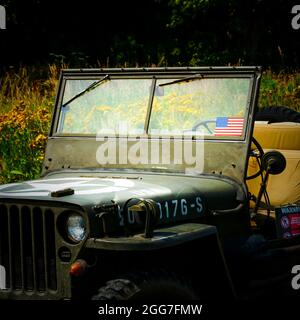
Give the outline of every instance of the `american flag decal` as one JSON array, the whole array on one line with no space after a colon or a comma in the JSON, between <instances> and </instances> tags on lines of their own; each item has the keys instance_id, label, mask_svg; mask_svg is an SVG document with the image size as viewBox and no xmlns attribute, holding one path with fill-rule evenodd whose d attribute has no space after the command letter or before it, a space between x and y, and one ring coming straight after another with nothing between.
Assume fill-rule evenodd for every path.
<instances>
[{"instance_id":1,"label":"american flag decal","mask_svg":"<svg viewBox=\"0 0 300 320\"><path fill-rule=\"evenodd\" d=\"M219 117L217 118L216 119L216 126L214 131L214 135L217 136L242 136L243 132L244 120L244 118L238 117Z\"/></svg>"}]
</instances>

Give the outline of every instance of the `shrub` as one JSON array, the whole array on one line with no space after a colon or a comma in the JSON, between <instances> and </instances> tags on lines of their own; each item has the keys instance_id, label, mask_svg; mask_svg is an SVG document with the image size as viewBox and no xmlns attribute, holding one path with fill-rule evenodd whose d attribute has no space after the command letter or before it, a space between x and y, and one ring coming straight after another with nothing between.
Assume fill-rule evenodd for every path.
<instances>
[{"instance_id":1,"label":"shrub","mask_svg":"<svg viewBox=\"0 0 300 320\"><path fill-rule=\"evenodd\" d=\"M44 157L44 153L47 137L51 114L47 108L37 108L33 113L31 107L25 106L25 102L21 101L18 105L0 117L0 148L1 152L0 161L1 170L0 175L0 183L9 182L13 182L19 180L23 180L34 179L40 174L42 162Z\"/></svg>"},{"instance_id":2,"label":"shrub","mask_svg":"<svg viewBox=\"0 0 300 320\"><path fill-rule=\"evenodd\" d=\"M5 183L36 178L40 173L52 110L59 71L59 67L55 65L51 65L45 69L28 68L22 67L16 71L12 69L3 74L0 78L0 184Z\"/></svg>"},{"instance_id":3,"label":"shrub","mask_svg":"<svg viewBox=\"0 0 300 320\"><path fill-rule=\"evenodd\" d=\"M300 73L294 73L290 74L286 73L281 73L277 74L268 69L263 75L261 84L259 102L259 106L263 107L281 105L286 106L297 111L300 111Z\"/></svg>"}]
</instances>

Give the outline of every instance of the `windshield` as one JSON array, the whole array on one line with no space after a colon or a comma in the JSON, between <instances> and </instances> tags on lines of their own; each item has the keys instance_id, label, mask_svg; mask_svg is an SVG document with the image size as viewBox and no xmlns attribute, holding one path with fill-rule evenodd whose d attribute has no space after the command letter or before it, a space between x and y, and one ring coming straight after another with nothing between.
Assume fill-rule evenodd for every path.
<instances>
[{"instance_id":1,"label":"windshield","mask_svg":"<svg viewBox=\"0 0 300 320\"><path fill-rule=\"evenodd\" d=\"M45 157L45 172L67 168L76 170L81 169L120 172L148 172L160 174L184 174L196 176L202 174L226 176L240 182L244 181L256 104L261 74L260 67L218 67L184 68L139 68L107 69L85 69L63 70L60 80L54 115Z\"/></svg>"},{"instance_id":2,"label":"windshield","mask_svg":"<svg viewBox=\"0 0 300 320\"><path fill-rule=\"evenodd\" d=\"M163 135L173 135L192 134L200 129L208 138L219 139L223 137L237 139L243 139L245 127L249 97L250 83L251 79L244 77L218 77L214 77L175 78L118 78L110 77L108 81L103 81L91 90L85 90L101 79L66 79L63 94L57 132L64 134L86 134L91 135L102 134Z\"/></svg>"}]
</instances>

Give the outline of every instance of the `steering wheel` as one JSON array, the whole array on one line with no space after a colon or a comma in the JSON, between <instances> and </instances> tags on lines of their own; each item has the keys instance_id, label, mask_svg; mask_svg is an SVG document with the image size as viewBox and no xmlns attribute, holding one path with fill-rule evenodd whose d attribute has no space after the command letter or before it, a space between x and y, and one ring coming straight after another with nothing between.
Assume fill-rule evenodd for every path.
<instances>
[{"instance_id":1,"label":"steering wheel","mask_svg":"<svg viewBox=\"0 0 300 320\"><path fill-rule=\"evenodd\" d=\"M251 144L253 143L256 148L257 149L253 149L251 148L249 155L249 157L255 157L257 160L259 166L259 170L255 173L251 175L246 177L246 180L254 179L255 178L262 174L263 169L261 165L261 160L264 154L264 152L261 146L257 140L253 137L252 138Z\"/></svg>"},{"instance_id":2,"label":"steering wheel","mask_svg":"<svg viewBox=\"0 0 300 320\"><path fill-rule=\"evenodd\" d=\"M210 123L214 123L215 125L216 121L214 120L203 120L198 122L192 127L192 131L195 131L199 128L198 127L202 126L211 134L213 134L213 132L211 128L209 128L208 124Z\"/></svg>"}]
</instances>

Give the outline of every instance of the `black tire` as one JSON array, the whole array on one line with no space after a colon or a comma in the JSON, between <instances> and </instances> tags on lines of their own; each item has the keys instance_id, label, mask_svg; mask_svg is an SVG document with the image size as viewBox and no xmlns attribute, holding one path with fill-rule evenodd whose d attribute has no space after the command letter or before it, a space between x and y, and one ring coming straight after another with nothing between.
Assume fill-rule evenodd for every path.
<instances>
[{"instance_id":1,"label":"black tire","mask_svg":"<svg viewBox=\"0 0 300 320\"><path fill-rule=\"evenodd\" d=\"M106 285L100 288L97 294L92 297L92 300L110 300L114 301L123 300L133 300L137 301L160 300L168 301L185 300L197 300L198 298L193 289L186 283L172 275L163 275L159 276L145 273L137 276L127 276L123 278L111 280L106 283Z\"/></svg>"},{"instance_id":2,"label":"black tire","mask_svg":"<svg viewBox=\"0 0 300 320\"><path fill-rule=\"evenodd\" d=\"M269 123L286 122L295 122L300 123L300 113L294 110L288 108L284 106L271 106L273 107L268 107L262 108L258 110L255 116L255 120L260 121L268 121Z\"/></svg>"}]
</instances>

